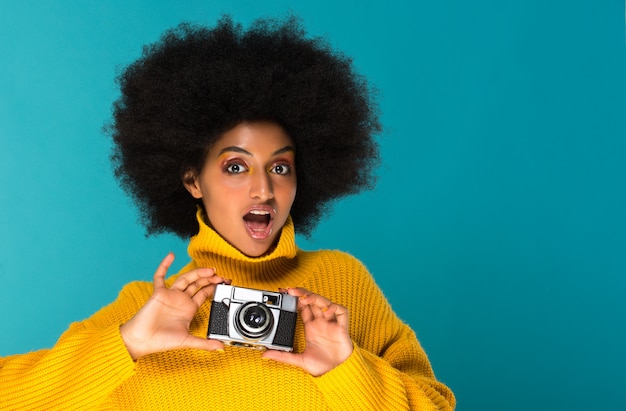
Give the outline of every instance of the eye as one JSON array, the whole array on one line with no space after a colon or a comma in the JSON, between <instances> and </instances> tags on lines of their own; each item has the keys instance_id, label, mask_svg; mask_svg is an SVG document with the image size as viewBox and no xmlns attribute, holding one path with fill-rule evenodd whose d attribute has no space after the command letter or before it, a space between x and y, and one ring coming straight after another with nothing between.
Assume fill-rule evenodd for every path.
<instances>
[{"instance_id":1,"label":"eye","mask_svg":"<svg viewBox=\"0 0 626 411\"><path fill-rule=\"evenodd\" d=\"M239 174L244 172L248 170L247 169L244 164L237 162L233 162L235 163L231 163L227 164L224 168L224 171L229 174Z\"/></svg>"},{"instance_id":2,"label":"eye","mask_svg":"<svg viewBox=\"0 0 626 411\"><path fill-rule=\"evenodd\" d=\"M291 166L287 164L277 164L272 167L271 172L281 175L287 175L291 174L291 170L292 170Z\"/></svg>"}]
</instances>

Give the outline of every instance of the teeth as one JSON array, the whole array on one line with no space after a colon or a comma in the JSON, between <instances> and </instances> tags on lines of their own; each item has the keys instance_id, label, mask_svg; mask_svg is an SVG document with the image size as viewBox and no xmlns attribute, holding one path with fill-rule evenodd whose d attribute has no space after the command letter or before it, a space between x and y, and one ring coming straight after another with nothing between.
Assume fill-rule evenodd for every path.
<instances>
[{"instance_id":1,"label":"teeth","mask_svg":"<svg viewBox=\"0 0 626 411\"><path fill-rule=\"evenodd\" d=\"M250 214L261 215L268 215L271 214L267 211L259 210L252 210L251 209Z\"/></svg>"}]
</instances>

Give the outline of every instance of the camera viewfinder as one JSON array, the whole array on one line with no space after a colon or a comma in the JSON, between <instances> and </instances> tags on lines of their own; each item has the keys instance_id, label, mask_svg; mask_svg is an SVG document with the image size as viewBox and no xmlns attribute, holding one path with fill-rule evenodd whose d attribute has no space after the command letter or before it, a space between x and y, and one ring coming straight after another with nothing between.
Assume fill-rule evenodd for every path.
<instances>
[{"instance_id":1,"label":"camera viewfinder","mask_svg":"<svg viewBox=\"0 0 626 411\"><path fill-rule=\"evenodd\" d=\"M263 298L263 302L268 305L278 305L279 303L279 298L281 298L277 295L264 295Z\"/></svg>"}]
</instances>

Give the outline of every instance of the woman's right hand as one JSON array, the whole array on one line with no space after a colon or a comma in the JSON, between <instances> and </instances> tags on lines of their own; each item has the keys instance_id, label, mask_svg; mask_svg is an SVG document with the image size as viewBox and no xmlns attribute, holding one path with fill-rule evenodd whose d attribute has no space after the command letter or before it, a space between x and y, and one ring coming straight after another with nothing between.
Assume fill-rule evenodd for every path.
<instances>
[{"instance_id":1,"label":"woman's right hand","mask_svg":"<svg viewBox=\"0 0 626 411\"><path fill-rule=\"evenodd\" d=\"M124 342L133 360L152 353L182 348L191 348L211 351L223 348L223 342L192 336L189 331L190 323L201 305L208 299L212 297L216 285L222 283L230 284L230 280L225 279L215 274L215 270L211 268L201 268L193 270L179 276L169 289L165 283L165 276L174 259L174 255L170 252L161 263L154 275L154 290L152 296L140 310L126 323L119 328Z\"/></svg>"}]
</instances>

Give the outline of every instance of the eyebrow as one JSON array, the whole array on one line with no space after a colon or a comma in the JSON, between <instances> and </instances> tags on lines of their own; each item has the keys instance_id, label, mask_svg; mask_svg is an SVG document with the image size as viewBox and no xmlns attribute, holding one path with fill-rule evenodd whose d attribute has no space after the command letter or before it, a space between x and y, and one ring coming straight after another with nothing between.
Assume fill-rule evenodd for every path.
<instances>
[{"instance_id":1,"label":"eyebrow","mask_svg":"<svg viewBox=\"0 0 626 411\"><path fill-rule=\"evenodd\" d=\"M254 155L250 152L240 147L236 146L229 146L224 148L219 152L218 156L220 156L225 153L228 152L235 152L243 154L249 156L253 157ZM286 146L272 153L273 157L274 156L287 152L292 151L290 152L295 152L295 151L294 147L290 146Z\"/></svg>"}]
</instances>

